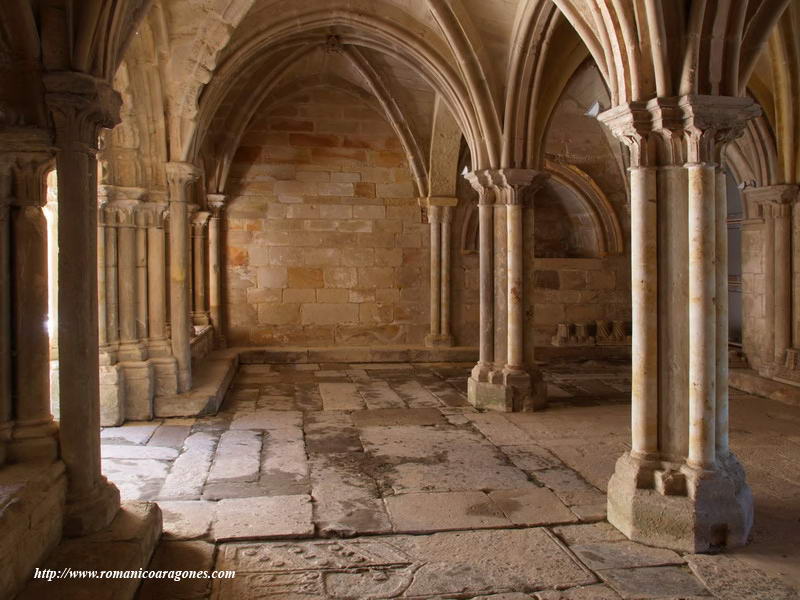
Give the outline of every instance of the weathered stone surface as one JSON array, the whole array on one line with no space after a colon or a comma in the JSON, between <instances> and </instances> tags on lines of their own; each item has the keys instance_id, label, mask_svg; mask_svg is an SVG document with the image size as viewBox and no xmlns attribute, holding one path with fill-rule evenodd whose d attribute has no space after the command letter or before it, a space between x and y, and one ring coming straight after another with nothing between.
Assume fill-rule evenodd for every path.
<instances>
[{"instance_id":1,"label":"weathered stone surface","mask_svg":"<svg viewBox=\"0 0 800 600\"><path fill-rule=\"evenodd\" d=\"M176 450L180 450L187 436L190 434L194 419L182 419L176 418L165 421L152 435L147 444L149 446L172 448Z\"/></svg>"},{"instance_id":2,"label":"weathered stone surface","mask_svg":"<svg viewBox=\"0 0 800 600\"><path fill-rule=\"evenodd\" d=\"M560 461L556 458L549 451L542 447L530 444L523 445L501 446L503 452L515 466L527 472L532 472L555 467L561 466Z\"/></svg>"},{"instance_id":3,"label":"weathered stone surface","mask_svg":"<svg viewBox=\"0 0 800 600\"><path fill-rule=\"evenodd\" d=\"M382 466L378 472L384 485L393 489L397 493L424 491L438 491L523 488L533 485L521 471L506 464L498 450L477 434L463 430L422 427L398 426L396 427L364 428L361 433L365 448Z\"/></svg>"},{"instance_id":4,"label":"weathered stone surface","mask_svg":"<svg viewBox=\"0 0 800 600\"><path fill-rule=\"evenodd\" d=\"M287 495L306 494L310 492L310 486L306 450L303 442L290 440L284 441L267 438L261 462L261 481L268 495Z\"/></svg>"},{"instance_id":5,"label":"weathered stone surface","mask_svg":"<svg viewBox=\"0 0 800 600\"><path fill-rule=\"evenodd\" d=\"M685 562L678 554L670 550L655 548L629 541L622 541L618 542L600 542L576 545L570 547L582 561L593 570L613 569L664 565L681 564Z\"/></svg>"},{"instance_id":6,"label":"weathered stone surface","mask_svg":"<svg viewBox=\"0 0 800 600\"><path fill-rule=\"evenodd\" d=\"M510 422L502 414L486 413L472 413L467 416L475 426L489 441L498 446L530 445L533 441L530 436Z\"/></svg>"},{"instance_id":7,"label":"weathered stone surface","mask_svg":"<svg viewBox=\"0 0 800 600\"><path fill-rule=\"evenodd\" d=\"M320 383L319 388L323 403L323 409L326 411L349 410L359 410L364 408L364 400L361 396L355 383Z\"/></svg>"},{"instance_id":8,"label":"weathered stone surface","mask_svg":"<svg viewBox=\"0 0 800 600\"><path fill-rule=\"evenodd\" d=\"M198 432L191 435L186 439L182 452L174 462L159 494L159 498L166 499L198 499L210 467L217 441L216 437L208 433Z\"/></svg>"},{"instance_id":9,"label":"weathered stone surface","mask_svg":"<svg viewBox=\"0 0 800 600\"><path fill-rule=\"evenodd\" d=\"M244 482L253 481L258 478L260 466L259 458L261 449L261 433L257 431L239 430L232 430L223 433L217 447L214 461L207 478L207 483L234 482Z\"/></svg>"},{"instance_id":10,"label":"weathered stone surface","mask_svg":"<svg viewBox=\"0 0 800 600\"><path fill-rule=\"evenodd\" d=\"M314 532L312 517L311 497L304 495L232 499L225 499L218 502L212 534L216 541L259 539L293 538L310 537Z\"/></svg>"},{"instance_id":11,"label":"weathered stone surface","mask_svg":"<svg viewBox=\"0 0 800 600\"><path fill-rule=\"evenodd\" d=\"M661 566L626 569L610 569L599 572L604 579L624 600L642 600L663 598L692 600L696 597L703 596L707 597L707 592L705 588L685 567L671 566Z\"/></svg>"},{"instance_id":12,"label":"weathered stone surface","mask_svg":"<svg viewBox=\"0 0 800 600\"><path fill-rule=\"evenodd\" d=\"M148 459L103 459L102 464L104 473L117 485L123 498L133 500L150 500L155 499L168 476L170 465L167 461Z\"/></svg>"},{"instance_id":13,"label":"weathered stone surface","mask_svg":"<svg viewBox=\"0 0 800 600\"><path fill-rule=\"evenodd\" d=\"M612 589L605 585L588 585L561 591L552 590L534 593L535 600L619 600L620 596Z\"/></svg>"},{"instance_id":14,"label":"weathered stone surface","mask_svg":"<svg viewBox=\"0 0 800 600\"><path fill-rule=\"evenodd\" d=\"M206 537L213 520L216 507L216 503L203 501L158 501L162 512L164 538L180 540L189 540Z\"/></svg>"},{"instance_id":15,"label":"weathered stone surface","mask_svg":"<svg viewBox=\"0 0 800 600\"><path fill-rule=\"evenodd\" d=\"M266 430L270 431L291 428L298 428L302 426L302 413L297 411L285 411L263 410L260 409L252 413L237 414L233 419L230 425L230 430L245 429L253 429Z\"/></svg>"},{"instance_id":16,"label":"weathered stone surface","mask_svg":"<svg viewBox=\"0 0 800 600\"><path fill-rule=\"evenodd\" d=\"M367 379L358 384L358 390L365 402L368 409L373 410L383 409L402 408L406 407L405 403L386 381L376 381ZM362 372L366 374L366 371L360 370Z\"/></svg>"},{"instance_id":17,"label":"weathered stone surface","mask_svg":"<svg viewBox=\"0 0 800 600\"><path fill-rule=\"evenodd\" d=\"M174 571L178 572L193 571L210 571L213 566L214 545L206 542L198 541L172 541L161 543L156 551L148 568L152 570ZM178 575L172 578L150 579L143 581L137 596L137 600L191 600L203 598L209 592L211 585L211 578L206 579L195 577L182 577Z\"/></svg>"},{"instance_id":18,"label":"weathered stone surface","mask_svg":"<svg viewBox=\"0 0 800 600\"><path fill-rule=\"evenodd\" d=\"M485 493L477 491L463 491L461 492L427 493L413 493L389 496L385 500L394 531L404 533L419 533L436 531L506 527L512 523Z\"/></svg>"},{"instance_id":19,"label":"weathered stone surface","mask_svg":"<svg viewBox=\"0 0 800 600\"><path fill-rule=\"evenodd\" d=\"M178 451L171 448L150 446L140 447L136 445L118 445L105 443L101 445L101 455L103 459L141 459L172 460L178 457Z\"/></svg>"},{"instance_id":20,"label":"weathered stone surface","mask_svg":"<svg viewBox=\"0 0 800 600\"><path fill-rule=\"evenodd\" d=\"M742 562L735 557L723 555L706 555L694 554L686 557L690 569L715 596L723 600L797 600L800 596L797 590L790 587L780 579L771 576Z\"/></svg>"},{"instance_id":21,"label":"weathered stone surface","mask_svg":"<svg viewBox=\"0 0 800 600\"><path fill-rule=\"evenodd\" d=\"M395 383L394 388L397 393L410 408L435 408L441 406L441 401L416 380L413 379Z\"/></svg>"},{"instance_id":22,"label":"weathered stone surface","mask_svg":"<svg viewBox=\"0 0 800 600\"><path fill-rule=\"evenodd\" d=\"M357 427L413 426L438 425L445 425L442 415L438 410L422 408L418 409L392 408L376 409L353 412L351 416L353 424Z\"/></svg>"},{"instance_id":23,"label":"weathered stone surface","mask_svg":"<svg viewBox=\"0 0 800 600\"><path fill-rule=\"evenodd\" d=\"M546 488L527 487L522 489L493 491L488 494L490 498L494 503L513 524L531 526L549 524L573 522L577 520L574 514L565 505L560 502L553 492Z\"/></svg>"},{"instance_id":24,"label":"weathered stone surface","mask_svg":"<svg viewBox=\"0 0 800 600\"><path fill-rule=\"evenodd\" d=\"M556 586L572 587L596 582L594 577L577 563L542 529L450 532L419 536L390 536L333 541L277 542L258 544L224 544L216 562L216 569L236 569L237 577L232 580L218 580L214 582L215 599L277 595L287 598L311 598L328 596L335 598L375 598L408 597L418 598L504 596L519 597L524 591Z\"/></svg>"},{"instance_id":25,"label":"weathered stone surface","mask_svg":"<svg viewBox=\"0 0 800 600\"><path fill-rule=\"evenodd\" d=\"M135 422L127 423L119 427L109 427L101 429L101 439L103 443L122 444L145 444L160 425L160 421L140 423Z\"/></svg>"},{"instance_id":26,"label":"weathered stone surface","mask_svg":"<svg viewBox=\"0 0 800 600\"><path fill-rule=\"evenodd\" d=\"M553 532L565 542L569 545L574 545L587 544L601 542L607 542L622 541L626 539L624 535L608 523L594 523L590 524L568 525L553 528Z\"/></svg>"}]
</instances>

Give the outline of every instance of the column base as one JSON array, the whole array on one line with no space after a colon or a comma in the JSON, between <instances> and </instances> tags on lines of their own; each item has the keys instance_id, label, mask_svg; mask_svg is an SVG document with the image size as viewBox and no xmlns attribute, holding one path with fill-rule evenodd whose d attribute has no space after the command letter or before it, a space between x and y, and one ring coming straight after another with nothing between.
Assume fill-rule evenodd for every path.
<instances>
[{"instance_id":1,"label":"column base","mask_svg":"<svg viewBox=\"0 0 800 600\"><path fill-rule=\"evenodd\" d=\"M210 324L210 315L205 312L193 312L191 316L192 318L192 322L194 326L206 326Z\"/></svg>"},{"instance_id":2,"label":"column base","mask_svg":"<svg viewBox=\"0 0 800 600\"><path fill-rule=\"evenodd\" d=\"M11 462L30 462L34 461L53 462L59 457L57 438L58 427L55 422L51 419L47 421L27 422L16 422L11 433L11 439L7 447L7 455Z\"/></svg>"},{"instance_id":3,"label":"column base","mask_svg":"<svg viewBox=\"0 0 800 600\"><path fill-rule=\"evenodd\" d=\"M120 363L124 373L125 390L124 395L124 415L126 420L151 420L153 416L153 403L155 384L154 368L150 360L144 361L126 362Z\"/></svg>"},{"instance_id":4,"label":"column base","mask_svg":"<svg viewBox=\"0 0 800 600\"><path fill-rule=\"evenodd\" d=\"M128 361L139 361L146 360L148 355L147 350L144 345L137 342L126 342L120 344L118 349L117 356L119 362Z\"/></svg>"},{"instance_id":5,"label":"column base","mask_svg":"<svg viewBox=\"0 0 800 600\"><path fill-rule=\"evenodd\" d=\"M472 374L468 380L468 400L475 408L505 412L530 412L543 408L546 404L545 386L539 370L532 372L508 369L498 370L487 370L484 365L478 364L473 370Z\"/></svg>"},{"instance_id":6,"label":"column base","mask_svg":"<svg viewBox=\"0 0 800 600\"><path fill-rule=\"evenodd\" d=\"M625 453L617 460L615 472L608 484L608 521L630 539L644 544L686 552L704 552L741 546L747 543L753 520L753 500L743 469L733 454L719 460L714 471L700 471L681 464L642 460Z\"/></svg>"},{"instance_id":7,"label":"column base","mask_svg":"<svg viewBox=\"0 0 800 600\"><path fill-rule=\"evenodd\" d=\"M99 367L99 393L100 415L100 425L104 427L119 426L125 421L125 378L123 368L118 364Z\"/></svg>"},{"instance_id":8,"label":"column base","mask_svg":"<svg viewBox=\"0 0 800 600\"><path fill-rule=\"evenodd\" d=\"M436 334L428 334L425 338L424 342L425 346L430 347L442 346L447 347L451 347L455 344L452 335Z\"/></svg>"},{"instance_id":9,"label":"column base","mask_svg":"<svg viewBox=\"0 0 800 600\"><path fill-rule=\"evenodd\" d=\"M147 341L148 356L152 358L172 357L172 352L170 342L166 337L161 339L151 339Z\"/></svg>"},{"instance_id":10,"label":"column base","mask_svg":"<svg viewBox=\"0 0 800 600\"><path fill-rule=\"evenodd\" d=\"M73 537L87 535L93 533L108 526L116 515L120 507L120 493L117 487L108 481L104 476L100 476L98 484L91 494L81 498L72 498L68 495L64 520L64 536Z\"/></svg>"}]
</instances>

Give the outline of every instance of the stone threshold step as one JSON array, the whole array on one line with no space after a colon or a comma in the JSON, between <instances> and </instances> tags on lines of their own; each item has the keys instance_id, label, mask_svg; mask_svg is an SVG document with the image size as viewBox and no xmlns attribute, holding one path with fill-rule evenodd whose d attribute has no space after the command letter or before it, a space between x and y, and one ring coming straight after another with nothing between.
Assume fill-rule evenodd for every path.
<instances>
[{"instance_id":1,"label":"stone threshold step","mask_svg":"<svg viewBox=\"0 0 800 600\"><path fill-rule=\"evenodd\" d=\"M729 382L730 386L747 393L768 398L792 406L800 406L800 387L766 378L761 376L755 371L751 369L730 369Z\"/></svg>"},{"instance_id":2,"label":"stone threshold step","mask_svg":"<svg viewBox=\"0 0 800 600\"><path fill-rule=\"evenodd\" d=\"M478 347L437 347L415 346L383 346L353 347L248 347L232 348L228 351L238 351L240 364L287 363L343 363L452 362L475 362L478 358Z\"/></svg>"},{"instance_id":3,"label":"stone threshold step","mask_svg":"<svg viewBox=\"0 0 800 600\"><path fill-rule=\"evenodd\" d=\"M75 538L64 538L58 546L39 569L61 570L68 568L74 571L136 571L147 568L161 535L162 527L162 515L157 503L132 501L124 503L109 527L91 535ZM16 600L40 600L44 598L57 598L61 600L133 600L140 583L139 577L98 579L66 577L58 580L31 579Z\"/></svg>"},{"instance_id":4,"label":"stone threshold step","mask_svg":"<svg viewBox=\"0 0 800 600\"><path fill-rule=\"evenodd\" d=\"M216 414L220 407L237 371L239 362L239 353L229 349L211 352L207 357L196 362L192 365L193 381L192 389L182 394L158 396L154 399L154 417L186 417Z\"/></svg>"}]
</instances>

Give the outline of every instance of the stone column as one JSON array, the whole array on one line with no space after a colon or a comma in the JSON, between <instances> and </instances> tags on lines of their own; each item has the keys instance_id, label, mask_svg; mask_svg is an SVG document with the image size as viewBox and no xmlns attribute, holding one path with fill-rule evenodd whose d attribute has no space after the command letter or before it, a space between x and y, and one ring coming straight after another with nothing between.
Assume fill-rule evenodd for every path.
<instances>
[{"instance_id":1,"label":"stone column","mask_svg":"<svg viewBox=\"0 0 800 600\"><path fill-rule=\"evenodd\" d=\"M494 191L491 186L491 181L483 171L475 171L465 176L471 185L478 192L479 232L479 302L480 306L479 321L479 361L473 369L468 381L469 395L473 404L477 404L477 396L483 384L489 382L489 376L494 367L494 259L493 255L494 219Z\"/></svg>"},{"instance_id":2,"label":"stone column","mask_svg":"<svg viewBox=\"0 0 800 600\"><path fill-rule=\"evenodd\" d=\"M430 259L430 332L425 341L426 346L452 346L453 340L450 334L450 224L452 220L452 208L458 204L458 199L454 197L436 196L420 199L420 204L426 207L431 234Z\"/></svg>"},{"instance_id":3,"label":"stone column","mask_svg":"<svg viewBox=\"0 0 800 600\"><path fill-rule=\"evenodd\" d=\"M763 252L764 258L764 313L765 317L764 346L759 372L766 377L785 376L792 378L792 373L781 372L787 361L787 351L797 353L793 342L792 301L792 212L798 196L799 186L792 184L779 184L757 188L750 188L746 190L748 200L760 206L764 222L763 236L764 242Z\"/></svg>"},{"instance_id":4,"label":"stone column","mask_svg":"<svg viewBox=\"0 0 800 600\"><path fill-rule=\"evenodd\" d=\"M207 271L205 258L207 225L211 213L204 211L198 211L192 221L193 263L193 307L192 316L194 325L204 326L209 324L209 314L206 303L206 277Z\"/></svg>"},{"instance_id":5,"label":"stone column","mask_svg":"<svg viewBox=\"0 0 800 600\"><path fill-rule=\"evenodd\" d=\"M171 354L167 338L166 319L167 304L166 281L166 253L165 216L170 207L166 204L160 203L148 203L146 207L147 257L147 288L148 346L150 354L156 356L167 356Z\"/></svg>"},{"instance_id":6,"label":"stone column","mask_svg":"<svg viewBox=\"0 0 800 600\"><path fill-rule=\"evenodd\" d=\"M173 162L165 164L169 187L170 251L170 321L173 353L178 363L178 392L187 391L191 386L191 357L189 277L190 250L188 240L188 202L190 185L199 179L200 170L191 163Z\"/></svg>"},{"instance_id":7,"label":"stone column","mask_svg":"<svg viewBox=\"0 0 800 600\"><path fill-rule=\"evenodd\" d=\"M655 99L612 108L598 117L630 149L633 332L632 413L632 450L620 457L608 486L608 520L630 538L651 545L695 552L746 543L752 523L752 497L741 465L727 447L727 369L717 364L718 357L727 358L727 255L725 178L719 166L725 143L740 135L747 121L760 113L756 104L748 98L697 96Z\"/></svg>"},{"instance_id":8,"label":"stone column","mask_svg":"<svg viewBox=\"0 0 800 600\"><path fill-rule=\"evenodd\" d=\"M142 345L148 337L148 257L148 248L146 216L140 204L135 213L136 257L136 335Z\"/></svg>"},{"instance_id":9,"label":"stone column","mask_svg":"<svg viewBox=\"0 0 800 600\"><path fill-rule=\"evenodd\" d=\"M451 206L443 206L441 218L441 295L440 334L442 337L443 345L453 346L453 338L451 334L450 324L451 280L451 226L453 217L454 207L458 200L454 197L455 203Z\"/></svg>"},{"instance_id":10,"label":"stone column","mask_svg":"<svg viewBox=\"0 0 800 600\"><path fill-rule=\"evenodd\" d=\"M220 269L221 248L220 244L221 226L221 218L225 200L225 196L221 194L208 194L207 197L209 209L211 213L208 226L208 274L209 308L210 321L214 328L215 346L222 347L226 346L221 317L221 309L222 283Z\"/></svg>"},{"instance_id":11,"label":"stone column","mask_svg":"<svg viewBox=\"0 0 800 600\"><path fill-rule=\"evenodd\" d=\"M87 75L70 72L45 73L46 100L56 127L58 194L60 206L59 233L59 265L60 421L60 437L61 455L66 465L68 480L67 502L64 529L66 535L81 535L96 531L108 525L119 508L119 491L101 475L100 455L97 276L87 276L86 269L94 270L97 260L97 145L100 128L114 126L118 121L120 97L107 83Z\"/></svg>"},{"instance_id":12,"label":"stone column","mask_svg":"<svg viewBox=\"0 0 800 600\"><path fill-rule=\"evenodd\" d=\"M142 343L141 328L138 322L140 295L140 269L137 264L140 259L139 234L143 229L137 225L138 212L142 205L142 199L146 191L141 188L127 188L115 186L109 194L107 209L115 213L117 226L118 264L118 271L119 341L118 357L120 361L141 361L147 359L147 351ZM146 282L142 291L146 292Z\"/></svg>"},{"instance_id":13,"label":"stone column","mask_svg":"<svg viewBox=\"0 0 800 600\"><path fill-rule=\"evenodd\" d=\"M5 463L13 426L12 395L13 386L12 381L12 347L11 343L12 331L11 310L12 306L10 293L11 285L10 209L11 183L10 170L5 162L0 162L0 468Z\"/></svg>"},{"instance_id":14,"label":"stone column","mask_svg":"<svg viewBox=\"0 0 800 600\"><path fill-rule=\"evenodd\" d=\"M500 326L506 344L495 344L492 367L483 381L475 377L475 371L470 379L468 394L471 403L482 408L504 411L534 410L545 403L544 385L539 370L532 364L524 365L524 298L523 205L526 199L530 198L546 179L546 174L534 170L512 169L483 170L472 177L471 183L477 181L479 186L490 188L495 204L504 210L505 230L496 232L500 240L490 251L498 268L504 268L506 277L491 277L504 283L504 303L493 302L493 323ZM498 245L505 250L501 254L497 249ZM497 356L504 349L503 356ZM482 313L484 300L482 295ZM481 253L485 250L482 244Z\"/></svg>"},{"instance_id":15,"label":"stone column","mask_svg":"<svg viewBox=\"0 0 800 600\"><path fill-rule=\"evenodd\" d=\"M56 426L50 410L48 310L48 266L47 223L42 209L46 202L46 172L52 164L53 152L48 135L41 131L16 131L10 128L0 136L0 205L4 214L0 216L0 258L3 290L0 294L3 353L0 359L0 394L0 454L14 462L36 460L51 462L57 458Z\"/></svg>"}]
</instances>

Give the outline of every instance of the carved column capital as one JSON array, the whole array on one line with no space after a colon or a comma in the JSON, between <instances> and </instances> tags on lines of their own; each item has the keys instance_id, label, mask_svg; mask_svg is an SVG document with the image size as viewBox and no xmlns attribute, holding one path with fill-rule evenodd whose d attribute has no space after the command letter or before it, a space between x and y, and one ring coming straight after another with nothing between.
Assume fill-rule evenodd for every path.
<instances>
[{"instance_id":1,"label":"carved column capital","mask_svg":"<svg viewBox=\"0 0 800 600\"><path fill-rule=\"evenodd\" d=\"M188 202L188 190L190 185L199 180L202 175L202 170L192 163L182 162L169 162L165 164L166 173L169 189L169 202Z\"/></svg>"},{"instance_id":2,"label":"carved column capital","mask_svg":"<svg viewBox=\"0 0 800 600\"><path fill-rule=\"evenodd\" d=\"M55 149L52 145L49 134L44 130L29 128L11 128L0 133L0 203L19 206L43 206L47 203L45 174L54 164Z\"/></svg>"},{"instance_id":3,"label":"carved column capital","mask_svg":"<svg viewBox=\"0 0 800 600\"><path fill-rule=\"evenodd\" d=\"M198 211L192 219L192 226L196 234L200 234L207 224L211 213L207 211Z\"/></svg>"},{"instance_id":4,"label":"carved column capital","mask_svg":"<svg viewBox=\"0 0 800 600\"><path fill-rule=\"evenodd\" d=\"M207 194L207 204L211 214L211 218L218 219L221 217L225 204L226 195L222 194Z\"/></svg>"},{"instance_id":5,"label":"carved column capital","mask_svg":"<svg viewBox=\"0 0 800 600\"><path fill-rule=\"evenodd\" d=\"M465 179L469 182L473 189L477 192L479 197L478 202L479 205L492 205L496 202L491 178L488 174L487 170L477 170L464 175Z\"/></svg>"},{"instance_id":6,"label":"carved column capital","mask_svg":"<svg viewBox=\"0 0 800 600\"><path fill-rule=\"evenodd\" d=\"M679 97L654 98L646 102L634 102L614 107L598 115L598 120L605 124L617 138L630 149L630 167L679 166L686 164L719 164L726 145L741 135L748 121L762 114L759 107L751 98L720 96L688 95Z\"/></svg>"},{"instance_id":7,"label":"carved column capital","mask_svg":"<svg viewBox=\"0 0 800 600\"><path fill-rule=\"evenodd\" d=\"M488 171L495 189L496 203L508 205L523 205L542 187L549 177L549 173L531 169L497 169Z\"/></svg>"},{"instance_id":8,"label":"carved column capital","mask_svg":"<svg viewBox=\"0 0 800 600\"><path fill-rule=\"evenodd\" d=\"M44 73L43 80L46 91L45 99L53 117L56 131L56 142L61 149L65 149L69 146L72 150L95 154L98 149L98 136L102 128L112 128L120 122L121 97L108 82L83 73L65 71Z\"/></svg>"},{"instance_id":9,"label":"carved column capital","mask_svg":"<svg viewBox=\"0 0 800 600\"><path fill-rule=\"evenodd\" d=\"M107 225L114 225L126 227L132 227L137 225L137 213L146 195L146 191L144 188L101 185L99 189L105 199L103 210L105 214L105 221Z\"/></svg>"}]
</instances>

